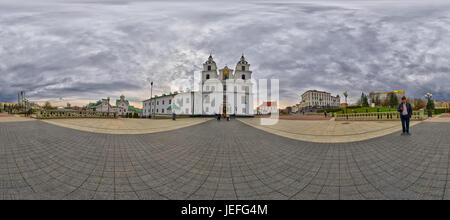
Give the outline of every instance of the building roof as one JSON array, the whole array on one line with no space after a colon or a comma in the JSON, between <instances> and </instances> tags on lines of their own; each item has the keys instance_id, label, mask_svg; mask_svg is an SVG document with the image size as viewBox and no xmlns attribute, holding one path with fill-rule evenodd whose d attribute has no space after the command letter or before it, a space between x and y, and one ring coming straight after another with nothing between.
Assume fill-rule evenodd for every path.
<instances>
[{"instance_id":1,"label":"building roof","mask_svg":"<svg viewBox=\"0 0 450 220\"><path fill-rule=\"evenodd\" d=\"M178 92L179 91L175 92L172 92L168 94L165 94L165 93L161 95L160 96L156 95L149 99L144 100L144 101L148 101L154 99L161 98L169 96L174 96L180 93L181 93L183 92Z\"/></svg>"},{"instance_id":2,"label":"building roof","mask_svg":"<svg viewBox=\"0 0 450 220\"><path fill-rule=\"evenodd\" d=\"M273 101L265 101L267 102L263 102L263 104L259 106L268 106L266 107L276 106L277 104L277 102Z\"/></svg>"},{"instance_id":3,"label":"building roof","mask_svg":"<svg viewBox=\"0 0 450 220\"><path fill-rule=\"evenodd\" d=\"M98 106L102 104L102 101L100 100L94 103L89 103L87 107L88 108L93 108Z\"/></svg>"},{"instance_id":4,"label":"building roof","mask_svg":"<svg viewBox=\"0 0 450 220\"><path fill-rule=\"evenodd\" d=\"M136 108L134 106L130 106L129 105L128 110L131 111L138 113L142 113L142 109Z\"/></svg>"},{"instance_id":5,"label":"building roof","mask_svg":"<svg viewBox=\"0 0 450 220\"><path fill-rule=\"evenodd\" d=\"M309 92L313 92L324 93L330 93L328 92L316 90L309 90L303 93L304 94Z\"/></svg>"},{"instance_id":6,"label":"building roof","mask_svg":"<svg viewBox=\"0 0 450 220\"><path fill-rule=\"evenodd\" d=\"M116 106L119 102L120 104L121 99L117 99L116 102ZM128 100L125 100L126 103L129 104Z\"/></svg>"}]
</instances>

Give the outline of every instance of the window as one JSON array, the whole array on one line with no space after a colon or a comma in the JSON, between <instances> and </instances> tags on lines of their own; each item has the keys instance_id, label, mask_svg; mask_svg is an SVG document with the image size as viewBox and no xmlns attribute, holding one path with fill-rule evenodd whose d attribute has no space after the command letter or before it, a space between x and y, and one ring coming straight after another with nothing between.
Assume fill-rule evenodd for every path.
<instances>
[{"instance_id":1,"label":"window","mask_svg":"<svg viewBox=\"0 0 450 220\"><path fill-rule=\"evenodd\" d=\"M171 104L171 100L169 98L169 104Z\"/></svg>"},{"instance_id":2,"label":"window","mask_svg":"<svg viewBox=\"0 0 450 220\"><path fill-rule=\"evenodd\" d=\"M245 71L245 66L242 66L242 71Z\"/></svg>"},{"instance_id":3,"label":"window","mask_svg":"<svg viewBox=\"0 0 450 220\"><path fill-rule=\"evenodd\" d=\"M242 96L241 99L241 104L246 104L246 96Z\"/></svg>"},{"instance_id":4,"label":"window","mask_svg":"<svg viewBox=\"0 0 450 220\"><path fill-rule=\"evenodd\" d=\"M209 86L206 86L206 91L209 91L210 90Z\"/></svg>"},{"instance_id":5,"label":"window","mask_svg":"<svg viewBox=\"0 0 450 220\"><path fill-rule=\"evenodd\" d=\"M162 100L162 105L164 105L164 100Z\"/></svg>"},{"instance_id":6,"label":"window","mask_svg":"<svg viewBox=\"0 0 450 220\"><path fill-rule=\"evenodd\" d=\"M226 85L223 85L223 91L226 91Z\"/></svg>"},{"instance_id":7,"label":"window","mask_svg":"<svg viewBox=\"0 0 450 220\"><path fill-rule=\"evenodd\" d=\"M159 101L158 102L157 100L156 105L159 105Z\"/></svg>"},{"instance_id":8,"label":"window","mask_svg":"<svg viewBox=\"0 0 450 220\"><path fill-rule=\"evenodd\" d=\"M208 68L207 68L209 72L211 69L211 65L208 65ZM206 76L209 77L209 75Z\"/></svg>"},{"instance_id":9,"label":"window","mask_svg":"<svg viewBox=\"0 0 450 220\"><path fill-rule=\"evenodd\" d=\"M243 73L242 78L244 81L245 79L245 75Z\"/></svg>"},{"instance_id":10,"label":"window","mask_svg":"<svg viewBox=\"0 0 450 220\"><path fill-rule=\"evenodd\" d=\"M211 91L215 91L215 87L213 85L211 88Z\"/></svg>"},{"instance_id":11,"label":"window","mask_svg":"<svg viewBox=\"0 0 450 220\"><path fill-rule=\"evenodd\" d=\"M162 113L164 113L164 109L162 109Z\"/></svg>"},{"instance_id":12,"label":"window","mask_svg":"<svg viewBox=\"0 0 450 220\"><path fill-rule=\"evenodd\" d=\"M190 99L188 98L186 98L186 103L190 103Z\"/></svg>"},{"instance_id":13,"label":"window","mask_svg":"<svg viewBox=\"0 0 450 220\"><path fill-rule=\"evenodd\" d=\"M209 78L210 80L210 75L208 73L206 76L207 81Z\"/></svg>"},{"instance_id":14,"label":"window","mask_svg":"<svg viewBox=\"0 0 450 220\"><path fill-rule=\"evenodd\" d=\"M205 96L205 103L210 103L210 98L207 94L207 96Z\"/></svg>"},{"instance_id":15,"label":"window","mask_svg":"<svg viewBox=\"0 0 450 220\"><path fill-rule=\"evenodd\" d=\"M157 114L159 111L159 109L156 109Z\"/></svg>"},{"instance_id":16,"label":"window","mask_svg":"<svg viewBox=\"0 0 450 220\"><path fill-rule=\"evenodd\" d=\"M246 113L244 114L248 113L246 112L246 108L242 108L242 113Z\"/></svg>"}]
</instances>

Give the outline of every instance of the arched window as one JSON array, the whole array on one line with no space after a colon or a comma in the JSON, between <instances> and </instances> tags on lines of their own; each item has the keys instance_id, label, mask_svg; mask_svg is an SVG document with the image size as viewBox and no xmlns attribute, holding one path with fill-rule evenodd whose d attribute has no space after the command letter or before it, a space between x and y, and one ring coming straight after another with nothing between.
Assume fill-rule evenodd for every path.
<instances>
[{"instance_id":1,"label":"arched window","mask_svg":"<svg viewBox=\"0 0 450 220\"><path fill-rule=\"evenodd\" d=\"M210 75L208 73L206 76L206 79L210 79Z\"/></svg>"},{"instance_id":2,"label":"arched window","mask_svg":"<svg viewBox=\"0 0 450 220\"><path fill-rule=\"evenodd\" d=\"M242 71L245 71L245 66L242 66Z\"/></svg>"},{"instance_id":3,"label":"arched window","mask_svg":"<svg viewBox=\"0 0 450 220\"><path fill-rule=\"evenodd\" d=\"M209 64L207 69L209 70L207 71L211 71L211 66Z\"/></svg>"},{"instance_id":4,"label":"arched window","mask_svg":"<svg viewBox=\"0 0 450 220\"><path fill-rule=\"evenodd\" d=\"M243 73L242 78L244 81L245 79L245 75Z\"/></svg>"}]
</instances>

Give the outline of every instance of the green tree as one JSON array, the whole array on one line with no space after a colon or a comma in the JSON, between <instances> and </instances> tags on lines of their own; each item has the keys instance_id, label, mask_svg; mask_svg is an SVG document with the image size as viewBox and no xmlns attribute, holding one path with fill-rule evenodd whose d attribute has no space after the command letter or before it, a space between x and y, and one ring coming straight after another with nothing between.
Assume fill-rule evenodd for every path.
<instances>
[{"instance_id":1,"label":"green tree","mask_svg":"<svg viewBox=\"0 0 450 220\"><path fill-rule=\"evenodd\" d=\"M435 105L433 100L430 99L432 98L428 98L428 101L426 105L427 110L431 110L435 109Z\"/></svg>"},{"instance_id":2,"label":"green tree","mask_svg":"<svg viewBox=\"0 0 450 220\"><path fill-rule=\"evenodd\" d=\"M399 101L398 97L395 93L391 93L390 96L390 102L389 100L390 106L391 108L395 108L399 103Z\"/></svg>"},{"instance_id":3,"label":"green tree","mask_svg":"<svg viewBox=\"0 0 450 220\"><path fill-rule=\"evenodd\" d=\"M366 107L368 107L369 106L368 97L365 93L362 93L361 98L361 106Z\"/></svg>"}]
</instances>

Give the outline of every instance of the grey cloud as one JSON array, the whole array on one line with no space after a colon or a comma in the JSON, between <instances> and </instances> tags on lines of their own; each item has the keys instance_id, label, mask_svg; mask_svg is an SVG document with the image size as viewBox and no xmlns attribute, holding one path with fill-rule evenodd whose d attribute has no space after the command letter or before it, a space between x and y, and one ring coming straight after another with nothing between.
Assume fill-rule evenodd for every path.
<instances>
[{"instance_id":1,"label":"grey cloud","mask_svg":"<svg viewBox=\"0 0 450 220\"><path fill-rule=\"evenodd\" d=\"M109 96L113 97L124 93L133 100L148 99L149 81L155 81L155 94L178 89L177 79L192 82L194 72L201 70L201 66L211 50L220 67L225 66L234 67L243 51L251 64L255 78L280 78L282 104L293 104L299 101L300 94L307 89L324 89L336 94L348 89L352 97L358 98L361 92L380 90L405 89L408 95L418 97L427 92L432 92L440 99L448 99L450 94L449 82L450 44L450 5L443 2L428 6L417 3L375 6L364 2L338 3L329 4L321 1L317 4L297 2L280 3L260 2L212 2L201 1L186 3L174 1L169 2L121 1L103 2L43 1L36 5L12 2L0 3L0 84L0 99L5 100L14 100L19 90L25 90L33 98L40 99L69 96L81 99L97 99Z\"/></svg>"}]
</instances>

